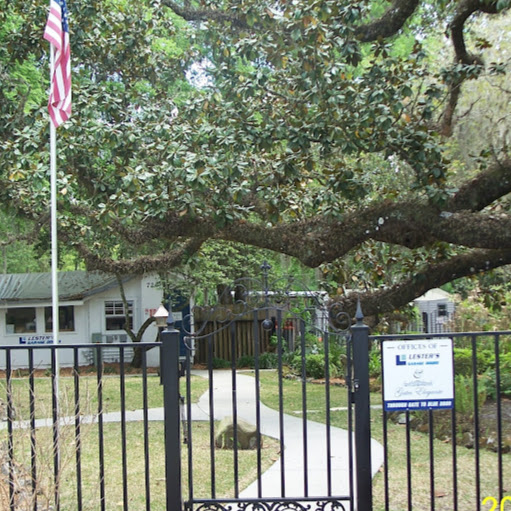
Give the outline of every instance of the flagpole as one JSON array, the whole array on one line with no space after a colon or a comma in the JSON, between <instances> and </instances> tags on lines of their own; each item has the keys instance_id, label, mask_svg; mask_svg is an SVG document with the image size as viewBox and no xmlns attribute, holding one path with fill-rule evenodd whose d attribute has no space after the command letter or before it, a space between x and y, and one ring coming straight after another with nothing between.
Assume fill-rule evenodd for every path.
<instances>
[{"instance_id":1,"label":"flagpole","mask_svg":"<svg viewBox=\"0 0 511 511\"><path fill-rule=\"evenodd\" d=\"M43 37L50 42L50 95L48 105L48 109L50 116L50 179L51 197L50 201L51 233L51 276L52 298L52 330L54 347L59 344L59 305L58 282L58 246L57 223L57 169L56 130L58 126L68 119L71 113L71 90L70 55L67 13L67 8L65 0L50 0L50 6L48 18ZM56 393L58 398L58 386L60 369L58 349L54 348Z\"/></svg>"},{"instance_id":2,"label":"flagpole","mask_svg":"<svg viewBox=\"0 0 511 511\"><path fill-rule=\"evenodd\" d=\"M52 326L53 344L58 346L59 326L59 304L58 281L58 240L57 217L57 182L56 159L56 129L52 122L50 122L50 176L51 198L50 217L51 215L51 276L52 298ZM55 349L56 373L57 391L60 371L59 364L59 354L58 349Z\"/></svg>"},{"instance_id":3,"label":"flagpole","mask_svg":"<svg viewBox=\"0 0 511 511\"><path fill-rule=\"evenodd\" d=\"M50 205L51 228L50 232L51 242L51 277L52 299L52 331L54 350L55 369L54 386L53 390L54 394L54 408L53 412L54 422L53 428L54 434L54 468L55 486L54 493L56 510L60 508L59 480L60 474L60 430L59 426L60 416L59 380L60 376L59 351L57 347L58 343L59 329L59 305L58 282L58 241L57 218L57 172L56 129L50 117L50 188L51 192ZM55 59L54 48L50 46L50 81L54 74Z\"/></svg>"},{"instance_id":4,"label":"flagpole","mask_svg":"<svg viewBox=\"0 0 511 511\"><path fill-rule=\"evenodd\" d=\"M50 189L51 193L50 204L51 227L50 231L51 243L51 278L52 300L52 327L53 345L58 345L59 325L59 305L58 282L58 242L57 219L57 168L56 161L57 157L56 150L56 128L50 118ZM59 400L58 397L60 368L59 365L59 356L58 349L55 349L56 395L56 402L58 407ZM55 59L55 52L53 47L50 47L50 83L54 75Z\"/></svg>"},{"instance_id":5,"label":"flagpole","mask_svg":"<svg viewBox=\"0 0 511 511\"><path fill-rule=\"evenodd\" d=\"M52 361L55 365L55 375L53 380L54 402L53 418L54 448L55 507L56 511L60 510L60 496L59 492L60 478L60 446L59 423L60 418L59 389L59 381L60 373L58 348L59 338L59 304L58 281L58 247L57 224L57 170L56 131L57 127L67 120L71 114L71 68L67 6L65 0L50 0L49 14L44 33L44 39L50 42L50 93L48 105L48 109L50 116L50 178L51 198L50 202L51 230L51 265L53 353Z\"/></svg>"}]
</instances>

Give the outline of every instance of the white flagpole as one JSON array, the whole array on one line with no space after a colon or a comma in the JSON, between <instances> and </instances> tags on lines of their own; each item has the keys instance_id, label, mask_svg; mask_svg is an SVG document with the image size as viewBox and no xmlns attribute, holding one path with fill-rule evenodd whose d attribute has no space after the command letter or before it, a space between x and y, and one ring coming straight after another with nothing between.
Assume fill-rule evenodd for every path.
<instances>
[{"instance_id":1,"label":"white flagpole","mask_svg":"<svg viewBox=\"0 0 511 511\"><path fill-rule=\"evenodd\" d=\"M57 219L57 188L56 155L56 128L50 120L50 171L51 177L50 181L51 191L51 271L52 293L52 326L53 344L58 346L59 326L59 305L58 282L58 242ZM59 376L59 353L57 348L55 351L56 368L57 384Z\"/></svg>"},{"instance_id":2,"label":"white flagpole","mask_svg":"<svg viewBox=\"0 0 511 511\"><path fill-rule=\"evenodd\" d=\"M65 0L50 0L50 9L43 37L50 42L50 93L48 109L50 116L50 150L51 220L51 262L52 310L53 358L55 375L53 380L54 404L53 414L54 418L54 447L55 507L59 510L60 454L60 436L59 425L60 415L59 386L60 370L58 346L59 340L59 303L58 278L57 196L57 169L56 128L71 115L71 87L69 38L67 20L67 9Z\"/></svg>"},{"instance_id":3,"label":"white flagpole","mask_svg":"<svg viewBox=\"0 0 511 511\"><path fill-rule=\"evenodd\" d=\"M54 345L58 345L59 325L59 306L58 283L58 247L57 224L57 189L56 150L56 128L50 118L50 177L51 199L50 213L51 219L51 275L52 297L52 332ZM50 45L50 83L53 77L55 61L54 48ZM59 361L58 350L55 350L57 391L58 391L59 369Z\"/></svg>"},{"instance_id":4,"label":"white flagpole","mask_svg":"<svg viewBox=\"0 0 511 511\"><path fill-rule=\"evenodd\" d=\"M58 346L59 326L59 305L58 282L58 248L57 225L57 194L56 147L56 128L50 118L50 177L51 199L50 211L51 221L51 276L52 298L52 325L53 345ZM60 376L59 357L58 348L54 348L55 352L55 376L53 392L55 393L54 430L55 467L56 486L55 493L56 504L57 508L59 500L58 487L59 484L57 474L60 474L60 430L59 426L60 416L59 380ZM50 80L52 79L54 71L54 49L51 45L50 50Z\"/></svg>"}]
</instances>

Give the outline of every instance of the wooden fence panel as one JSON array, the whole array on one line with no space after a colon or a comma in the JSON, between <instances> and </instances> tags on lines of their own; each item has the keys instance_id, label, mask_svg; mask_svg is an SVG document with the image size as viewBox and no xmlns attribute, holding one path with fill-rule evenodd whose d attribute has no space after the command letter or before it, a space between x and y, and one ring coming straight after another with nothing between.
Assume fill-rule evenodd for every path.
<instances>
[{"instance_id":1,"label":"wooden fence panel","mask_svg":"<svg viewBox=\"0 0 511 511\"><path fill-rule=\"evenodd\" d=\"M255 356L254 320L242 318L237 320L231 325L223 325L221 322L213 320L208 322L205 327L201 322L201 337L207 334L212 334L213 340L213 357L228 361L232 361L233 350L232 347L232 333L234 333L235 353L236 360L243 356ZM208 344L206 339L198 339L195 343L195 363L206 363L208 355ZM271 332L264 330L261 325L264 318L257 320L259 323L258 333L259 337L260 354L268 350Z\"/></svg>"}]
</instances>

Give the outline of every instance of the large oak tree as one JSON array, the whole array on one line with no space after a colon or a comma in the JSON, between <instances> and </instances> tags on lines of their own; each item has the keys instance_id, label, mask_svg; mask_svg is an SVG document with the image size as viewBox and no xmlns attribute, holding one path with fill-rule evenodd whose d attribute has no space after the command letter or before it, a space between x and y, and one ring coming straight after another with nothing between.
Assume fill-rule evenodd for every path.
<instances>
[{"instance_id":1,"label":"large oak tree","mask_svg":"<svg viewBox=\"0 0 511 511\"><path fill-rule=\"evenodd\" d=\"M392 272L392 279L378 290L370 281L359 295L366 315L395 310L432 287L511 263L511 220L508 203L511 181L509 142L510 91L504 77L510 63L509 44L496 47L481 32L507 20L508 0L355 1L323 0L219 0L138 2L70 0L74 90L73 118L59 130L60 240L78 251L89 268L121 273L170 269L186 263L209 240L223 240L267 249L292 256L311 268L321 266L344 276L370 252L372 266ZM47 220L48 188L47 120L44 110L46 48L41 38L46 7L29 2L2 0L0 44L0 171L2 203L36 223L35 236L43 236ZM484 96L486 121L476 140L466 139L483 126L479 106ZM351 311L353 296L338 297Z\"/></svg>"}]
</instances>

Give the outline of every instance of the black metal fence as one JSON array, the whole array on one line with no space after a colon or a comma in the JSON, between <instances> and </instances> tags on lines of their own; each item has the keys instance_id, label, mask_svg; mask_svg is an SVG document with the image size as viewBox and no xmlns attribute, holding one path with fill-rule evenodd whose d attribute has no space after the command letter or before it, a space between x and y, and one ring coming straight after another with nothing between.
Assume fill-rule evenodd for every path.
<instances>
[{"instance_id":1,"label":"black metal fence","mask_svg":"<svg viewBox=\"0 0 511 511\"><path fill-rule=\"evenodd\" d=\"M370 358L378 362L383 344L390 340L404 340L416 343L419 339L436 339L448 337L453 340L455 393L454 398L454 409L417 411L389 412L373 410L373 433L384 445L384 462L382 471L372 484L377 490L374 509L390 511L419 509L430 510L472 510L505 509L505 502L511 503L511 497L505 495L511 487L511 409L509 399L511 395L511 332L480 332L476 333L457 333L381 336L371 338L374 352ZM376 384L380 384L380 378L375 369Z\"/></svg>"},{"instance_id":2,"label":"black metal fence","mask_svg":"<svg viewBox=\"0 0 511 511\"><path fill-rule=\"evenodd\" d=\"M207 355L202 375L207 379L202 400L196 402L190 356L186 358L185 377L181 377L178 331L164 331L161 343L139 345L141 365L134 378L124 356L125 344L109 344L107 348L120 350L115 369L103 360L104 345L0 346L4 364L0 382L0 510L160 510L245 508L302 510L310 506L319 509L394 511L407 510L470 510L505 509L511 481L511 332L428 334L428 339L450 336L454 347L455 409L389 413L381 410L381 346L388 340L418 341L426 335L370 337L360 315L348 338L328 331L315 339L323 344L324 377L313 395L307 369L310 331L302 322L293 348L297 373L290 378L285 377L290 355L283 330L284 318L279 316L274 332L275 410L270 410L259 402L266 383L262 352L256 340L251 377L241 373L234 323L226 322L232 352L228 367L218 372L214 367L214 343L210 333L195 338ZM256 480L249 491L243 489L242 475L246 452L241 448L236 425L246 418L256 429L250 464L255 467ZM230 451L215 447L218 420L230 415L234 426ZM344 361L344 386L334 386L330 357L333 344L340 347ZM265 437L276 439L273 472L264 466ZM161 376L147 366L149 349L161 350ZM58 354L70 349L75 363L58 371ZM95 350L95 366L83 368L83 350ZM298 392L300 405L290 411L287 402L291 386ZM40 370L35 362L42 349L48 353L49 368ZM261 318L255 314L253 339L260 339ZM375 466L377 445L382 444L382 467ZM199 482L196 469L206 467L206 484ZM316 486L316 469L322 471L321 486ZM221 476L222 464L229 466L230 475ZM342 407L334 398L334 392L343 394ZM337 436L339 427L347 433L341 441ZM227 479L227 490L220 480Z\"/></svg>"},{"instance_id":3,"label":"black metal fence","mask_svg":"<svg viewBox=\"0 0 511 511\"><path fill-rule=\"evenodd\" d=\"M148 350L160 345L145 343L140 345L141 363L135 389L130 380L131 371L124 361L125 344L108 344L108 349L118 349L120 360L116 369L102 362L103 345L18 346L1 346L5 362L0 389L0 404L2 419L0 458L0 510L16 511L115 509L164 509L163 489L164 467L164 430L153 419L163 419L163 399L158 375L150 372L146 362ZM95 366L87 368L80 365L81 350L95 350ZM73 367L59 368L58 355L65 350L72 350L74 362ZM39 359L42 351L47 352L51 364L45 369L38 368L34 361ZM131 402L126 402L126 386L130 387ZM14 359L18 368L12 368ZM154 403L148 402L151 395Z\"/></svg>"},{"instance_id":4,"label":"black metal fence","mask_svg":"<svg viewBox=\"0 0 511 511\"><path fill-rule=\"evenodd\" d=\"M366 449L368 439L355 436L355 444L351 441L353 420L351 386L337 387L337 394L341 394L346 416L342 430L332 424L330 412L334 405L332 385L334 366L330 358L332 345L347 355L344 368L349 380L352 374L351 347L346 332L322 330L297 320L298 331L291 351L285 332L289 310L272 308L254 310L252 314L253 345L250 375L244 375L239 366L247 355L237 340L238 327L233 317L218 326L229 345L229 364L221 371L214 371L217 332L208 331L193 338L195 348L205 354L203 375L210 381L208 391L196 409L189 398L191 386L190 355L186 361L186 418L186 467L187 493L183 497L185 509L214 510L243 509L251 505L261 510L294 509L336 509L342 511L354 509L356 500L354 487L358 486L361 499L370 496L370 487L362 488L364 478L354 476L354 467L363 463L370 474L370 450ZM315 396L316 402L311 402L308 390L308 360L321 362L321 386ZM264 373L270 358L275 377L272 381L274 410L261 404L261 392L268 383ZM221 489L222 444L227 444L230 450L227 463L233 468L228 476L229 490ZM246 459L252 459L256 480L246 488L242 487L242 466ZM208 439L207 444L197 447L197 433L191 425L202 420ZM197 465L207 466L207 484L197 488ZM269 355L261 349L268 345L262 328L273 332L273 350ZM265 450L273 442L275 451L269 467L263 468ZM245 426L249 421L252 452L248 452ZM324 416L321 424L310 420L317 408ZM173 346L169 331L163 335L163 342ZM292 410L286 403L290 391L294 393ZM168 459L175 459L180 454L174 449ZM175 506L181 496L172 491ZM163 371L164 380L170 373L170 368ZM229 428L222 434L222 424ZM265 312L268 320L260 321ZM244 312L242 322L248 321ZM180 435L174 431L174 439Z\"/></svg>"}]
</instances>

